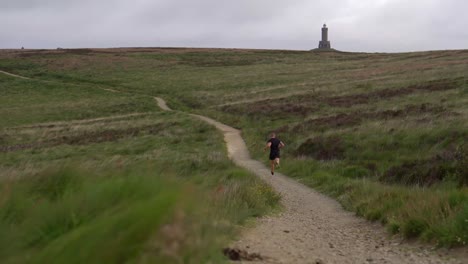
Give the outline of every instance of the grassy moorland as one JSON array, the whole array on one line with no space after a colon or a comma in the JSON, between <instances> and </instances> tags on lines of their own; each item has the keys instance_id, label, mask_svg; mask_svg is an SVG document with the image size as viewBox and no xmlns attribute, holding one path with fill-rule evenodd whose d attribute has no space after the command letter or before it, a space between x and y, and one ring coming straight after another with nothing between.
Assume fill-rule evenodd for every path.
<instances>
[{"instance_id":1,"label":"grassy moorland","mask_svg":"<svg viewBox=\"0 0 468 264\"><path fill-rule=\"evenodd\" d=\"M140 95L120 94L97 89L91 84L70 84L21 79L0 75L0 154L0 258L3 263L220 263L226 260L221 251L238 232L238 226L244 224L250 218L266 214L277 206L279 198L269 187L249 173L234 166L227 158L222 136L213 128L184 114L160 111L152 97Z\"/></svg>"},{"instance_id":2,"label":"grassy moorland","mask_svg":"<svg viewBox=\"0 0 468 264\"><path fill-rule=\"evenodd\" d=\"M263 160L261 149L269 131L277 131L288 146L283 153L284 162L281 171L338 199L345 207L370 220L383 222L391 232L447 246L464 246L468 241L468 96L468 50L388 54L247 50L147 49L117 49L85 50L34 51L3 51L0 56L0 69L30 77L51 81L57 85L115 89L127 93L128 99L138 101L156 95L165 98L173 108L204 114L241 129L253 156ZM128 108L145 108L131 112L144 112L147 104L142 102ZM120 108L120 115L127 107Z\"/></svg>"}]
</instances>

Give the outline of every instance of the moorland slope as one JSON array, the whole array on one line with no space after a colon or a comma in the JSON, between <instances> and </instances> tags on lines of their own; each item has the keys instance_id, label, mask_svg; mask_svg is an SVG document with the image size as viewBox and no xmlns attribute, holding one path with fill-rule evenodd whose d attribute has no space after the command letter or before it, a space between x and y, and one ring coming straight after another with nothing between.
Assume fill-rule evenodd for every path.
<instances>
[{"instance_id":1,"label":"moorland slope","mask_svg":"<svg viewBox=\"0 0 468 264\"><path fill-rule=\"evenodd\" d=\"M276 131L287 144L281 171L299 181L335 198L347 209L372 221L377 221L387 226L390 232L444 246L465 246L468 238L467 142L468 128L467 112L468 94L467 89L468 51L444 51L392 54L381 54L255 50L151 49L84 49L80 50L35 51L1 51L0 69L14 74L47 81L50 87L37 92L38 85L31 80L15 81L3 78L1 83L8 86L2 115L8 117L3 121L4 131L19 127L40 127L35 122L63 121L106 116L145 113L154 106L153 95L166 98L172 108L209 116L240 129L253 158L263 159L261 149L269 131ZM37 131L24 131L21 137L6 133L2 136L3 144L9 146L27 143L36 153ZM20 175L26 167L17 168L30 154L13 152L8 158L7 169ZM116 140L135 136L133 130L127 129L118 133ZM94 94L96 87L108 93L101 99ZM30 100L16 91L26 87ZM103 135L98 133L96 143L104 142ZM72 145L66 136L63 144ZM41 164L48 163L51 157L46 157ZM94 106L88 112L84 109L89 105ZM107 95L110 90L122 92ZM78 92L82 100L75 100ZM34 171L36 166L28 166ZM337 246L331 242L330 248Z\"/></svg>"}]
</instances>

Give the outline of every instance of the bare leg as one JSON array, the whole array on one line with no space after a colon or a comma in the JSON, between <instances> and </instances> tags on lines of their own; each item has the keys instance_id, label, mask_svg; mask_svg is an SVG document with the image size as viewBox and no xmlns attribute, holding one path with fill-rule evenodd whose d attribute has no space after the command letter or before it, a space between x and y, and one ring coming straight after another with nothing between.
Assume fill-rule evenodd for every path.
<instances>
[{"instance_id":1,"label":"bare leg","mask_svg":"<svg viewBox=\"0 0 468 264\"><path fill-rule=\"evenodd\" d=\"M276 166L279 166L280 164L280 159L278 158L276 158L275 161Z\"/></svg>"},{"instance_id":2,"label":"bare leg","mask_svg":"<svg viewBox=\"0 0 468 264\"><path fill-rule=\"evenodd\" d=\"M275 164L275 160L271 160L270 164L271 166L271 174L274 175Z\"/></svg>"}]
</instances>

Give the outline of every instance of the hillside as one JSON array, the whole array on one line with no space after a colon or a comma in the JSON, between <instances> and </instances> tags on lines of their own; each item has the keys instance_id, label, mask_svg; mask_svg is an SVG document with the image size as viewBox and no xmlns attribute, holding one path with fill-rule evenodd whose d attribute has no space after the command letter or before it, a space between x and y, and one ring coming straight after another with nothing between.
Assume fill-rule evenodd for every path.
<instances>
[{"instance_id":1,"label":"hillside","mask_svg":"<svg viewBox=\"0 0 468 264\"><path fill-rule=\"evenodd\" d=\"M134 48L130 49L30 50L0 50L0 70L36 79L22 80L0 75L1 97L0 150L6 154L1 158L2 178L16 176L29 177L50 167L62 164L84 164L84 169L97 173L126 163L139 168L143 159L171 168L181 166L186 169L171 171L177 178L194 169L197 175L212 175L207 188L217 190L221 184L216 178L237 169L224 158L221 137L210 128L174 113L161 113L154 103L153 96L164 97L173 109L206 115L241 130L253 157L267 161L261 150L269 132L276 131L287 146L283 152L281 172L336 198L344 207L367 219L385 224L390 232L448 247L464 247L468 241L468 124L468 50L386 54L252 50ZM264 200L258 204L250 202L247 210L259 210L246 216L263 214L274 206L276 197L268 191L255 198ZM162 146L157 152L150 149L153 145Z\"/></svg>"}]
</instances>

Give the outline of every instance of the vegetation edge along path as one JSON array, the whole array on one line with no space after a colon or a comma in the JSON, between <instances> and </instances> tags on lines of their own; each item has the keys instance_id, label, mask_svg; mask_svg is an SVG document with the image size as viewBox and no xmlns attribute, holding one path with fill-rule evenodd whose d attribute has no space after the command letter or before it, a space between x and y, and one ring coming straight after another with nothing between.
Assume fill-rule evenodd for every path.
<instances>
[{"instance_id":1,"label":"vegetation edge along path","mask_svg":"<svg viewBox=\"0 0 468 264\"><path fill-rule=\"evenodd\" d=\"M380 224L373 224L344 210L338 202L317 192L310 188L279 173L272 176L264 164L251 158L245 143L241 135L241 131L204 116L193 114L188 114L214 126L223 133L227 148L229 158L237 165L249 170L274 187L282 196L282 203L284 210L281 214L260 219L256 227L246 230L241 239L231 246L257 253L265 257L263 263L309 263L314 261L321 263L463 263L467 260L465 254L454 255L445 249L435 250L425 245L404 243L397 237L390 238L388 234ZM166 111L172 111L162 98L154 97L159 107ZM9 74L10 76L21 77Z\"/></svg>"},{"instance_id":2,"label":"vegetation edge along path","mask_svg":"<svg viewBox=\"0 0 468 264\"><path fill-rule=\"evenodd\" d=\"M229 157L235 164L252 172L271 185L282 195L282 203L285 209L280 215L261 219L259 224L254 228L247 230L241 240L235 242L233 246L240 249L257 253L264 257L264 263L309 263L314 260L318 262L331 263L366 263L374 261L380 263L462 263L466 260L463 255L458 259L448 257L448 252L436 252L426 246L404 244L399 238L388 238L388 234L380 224L372 224L343 209L339 203L280 173L271 176L268 168L261 162L251 159L246 145L241 135L241 131L205 116L190 114L192 116L214 126L223 133ZM159 105L163 110L172 111L162 98L155 97Z\"/></svg>"}]
</instances>

